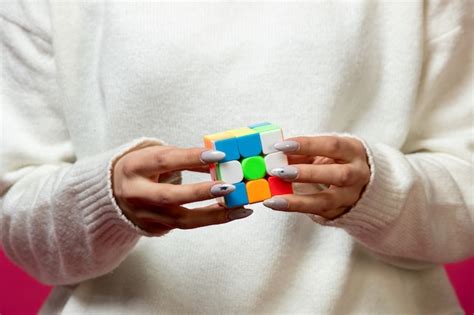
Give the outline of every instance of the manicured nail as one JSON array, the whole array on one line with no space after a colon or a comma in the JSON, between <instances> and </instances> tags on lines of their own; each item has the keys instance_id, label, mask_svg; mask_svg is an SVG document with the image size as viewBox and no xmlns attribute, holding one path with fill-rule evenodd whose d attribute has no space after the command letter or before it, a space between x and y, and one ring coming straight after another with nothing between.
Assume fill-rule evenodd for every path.
<instances>
[{"instance_id":1,"label":"manicured nail","mask_svg":"<svg viewBox=\"0 0 474 315\"><path fill-rule=\"evenodd\" d=\"M220 197L228 194L234 191L235 190L235 186L231 184L217 184L213 186L212 186L210 190L212 196L216 197Z\"/></svg>"},{"instance_id":2,"label":"manicured nail","mask_svg":"<svg viewBox=\"0 0 474 315\"><path fill-rule=\"evenodd\" d=\"M244 208L238 208L236 209L229 210L228 217L230 220L235 220L244 218L250 216L253 212L253 210Z\"/></svg>"},{"instance_id":3,"label":"manicured nail","mask_svg":"<svg viewBox=\"0 0 474 315\"><path fill-rule=\"evenodd\" d=\"M289 205L287 200L283 198L278 197L274 197L269 199L268 199L263 202L263 205L270 208L278 210L287 210Z\"/></svg>"},{"instance_id":4,"label":"manicured nail","mask_svg":"<svg viewBox=\"0 0 474 315\"><path fill-rule=\"evenodd\" d=\"M285 166L283 167L275 168L271 170L272 175L276 176L283 179L295 179L298 175L298 170L296 167L290 166Z\"/></svg>"},{"instance_id":5,"label":"manicured nail","mask_svg":"<svg viewBox=\"0 0 474 315\"><path fill-rule=\"evenodd\" d=\"M298 150L300 146L298 142L289 140L287 141L285 141L274 144L274 148L277 150L285 152L289 152L296 151Z\"/></svg>"},{"instance_id":6,"label":"manicured nail","mask_svg":"<svg viewBox=\"0 0 474 315\"><path fill-rule=\"evenodd\" d=\"M206 164L208 163L212 163L217 162L225 158L225 153L221 151L209 150L201 153L200 158L202 162Z\"/></svg>"}]
</instances>

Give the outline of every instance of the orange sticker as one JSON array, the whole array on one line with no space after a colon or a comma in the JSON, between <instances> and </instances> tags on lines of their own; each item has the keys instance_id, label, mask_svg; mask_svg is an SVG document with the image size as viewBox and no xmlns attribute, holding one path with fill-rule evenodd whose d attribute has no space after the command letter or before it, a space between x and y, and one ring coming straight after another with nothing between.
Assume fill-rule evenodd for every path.
<instances>
[{"instance_id":1,"label":"orange sticker","mask_svg":"<svg viewBox=\"0 0 474 315\"><path fill-rule=\"evenodd\" d=\"M262 201L271 198L270 188L268 183L267 180L263 179L257 179L259 180L254 180L246 182L246 186L248 198L249 203L254 203Z\"/></svg>"}]
</instances>

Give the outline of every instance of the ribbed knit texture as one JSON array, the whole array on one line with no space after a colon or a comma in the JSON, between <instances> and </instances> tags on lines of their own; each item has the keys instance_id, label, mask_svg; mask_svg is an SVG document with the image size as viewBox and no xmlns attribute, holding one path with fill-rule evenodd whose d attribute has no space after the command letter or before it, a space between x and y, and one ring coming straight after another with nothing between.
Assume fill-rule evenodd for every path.
<instances>
[{"instance_id":1,"label":"ribbed knit texture","mask_svg":"<svg viewBox=\"0 0 474 315\"><path fill-rule=\"evenodd\" d=\"M21 1L4 2L0 8L0 95L2 132L0 158L0 244L11 260L40 281L57 286L42 313L144 314L165 313L231 314L432 314L461 313L441 264L466 258L474 253L472 82L472 4L467 1L277 2L103 2ZM125 153L148 145L201 146L204 135L261 121L270 121L282 126L285 136L331 134L358 138L365 144L371 171L370 181L358 202L348 213L332 221L317 216L273 211L258 204L251 205L255 213L243 220L199 229L176 230L154 238L130 223L117 205L112 193L112 165ZM209 174L182 172L183 184L209 180ZM318 191L321 185L300 184L297 193Z\"/></svg>"},{"instance_id":2,"label":"ribbed knit texture","mask_svg":"<svg viewBox=\"0 0 474 315\"><path fill-rule=\"evenodd\" d=\"M3 247L14 261L40 280L46 283L58 284L79 282L93 275L99 275L111 268L110 263L118 265L137 241L140 235L150 235L131 223L122 213L113 196L111 180L112 163L121 156L130 150L150 145L161 145L160 141L155 139L141 138L112 150L77 162L73 165L50 167L47 171L38 169L36 175L41 184L28 187L37 196L25 204L24 199L10 198L2 199ZM8 196L14 196L17 187L13 187ZM31 237L22 237L26 231L31 231ZM36 248L33 260L30 254L31 248ZM31 207L36 210L28 215L27 207Z\"/></svg>"}]
</instances>

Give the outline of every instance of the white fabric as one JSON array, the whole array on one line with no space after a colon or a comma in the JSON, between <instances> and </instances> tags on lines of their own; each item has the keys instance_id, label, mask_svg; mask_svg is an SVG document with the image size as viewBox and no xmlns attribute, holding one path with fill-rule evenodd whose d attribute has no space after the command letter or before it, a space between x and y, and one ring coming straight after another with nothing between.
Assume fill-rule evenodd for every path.
<instances>
[{"instance_id":1,"label":"white fabric","mask_svg":"<svg viewBox=\"0 0 474 315\"><path fill-rule=\"evenodd\" d=\"M34 278L58 286L42 313L145 314L149 313L410 314L441 314L462 312L440 264L465 259L474 253L472 71L472 1L320 2L146 2L10 1L0 5L1 57L0 99L2 119L0 179L0 242L7 255ZM347 214L331 222L316 216L272 211L256 203L252 217L223 225L191 230L174 230L159 237L149 237L125 218L112 197L110 175L114 160L126 151L149 145L202 146L202 135L244 126L258 121L269 121L282 126L286 136L332 133L361 138L366 145L372 173L370 183L357 205ZM210 176L183 173L183 182L208 180ZM307 191L317 187L301 185Z\"/></svg>"}]
</instances>

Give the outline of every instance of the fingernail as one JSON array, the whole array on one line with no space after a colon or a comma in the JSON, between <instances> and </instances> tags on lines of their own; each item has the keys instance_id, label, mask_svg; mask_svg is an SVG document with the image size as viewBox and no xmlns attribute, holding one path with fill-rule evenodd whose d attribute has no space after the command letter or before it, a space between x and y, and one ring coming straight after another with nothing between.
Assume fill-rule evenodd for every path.
<instances>
[{"instance_id":1,"label":"fingernail","mask_svg":"<svg viewBox=\"0 0 474 315\"><path fill-rule=\"evenodd\" d=\"M299 149L299 143L295 141L287 140L289 141L285 141L274 144L274 148L277 150L285 152L289 152L296 151Z\"/></svg>"},{"instance_id":2,"label":"fingernail","mask_svg":"<svg viewBox=\"0 0 474 315\"><path fill-rule=\"evenodd\" d=\"M276 176L283 179L295 179L298 175L298 170L296 167L290 166L285 166L283 167L275 168L271 170L272 175Z\"/></svg>"},{"instance_id":3,"label":"fingernail","mask_svg":"<svg viewBox=\"0 0 474 315\"><path fill-rule=\"evenodd\" d=\"M279 210L287 210L289 205L287 200L283 198L277 197L276 197L265 200L263 203L264 206L274 209Z\"/></svg>"},{"instance_id":4,"label":"fingernail","mask_svg":"<svg viewBox=\"0 0 474 315\"><path fill-rule=\"evenodd\" d=\"M230 210L228 214L228 218L231 220L241 219L250 216L253 212L253 210L244 208L239 208L231 210Z\"/></svg>"},{"instance_id":5,"label":"fingernail","mask_svg":"<svg viewBox=\"0 0 474 315\"><path fill-rule=\"evenodd\" d=\"M235 186L231 184L217 184L213 186L212 186L210 190L212 196L217 197L223 196L228 194L234 191L235 190Z\"/></svg>"},{"instance_id":6,"label":"fingernail","mask_svg":"<svg viewBox=\"0 0 474 315\"><path fill-rule=\"evenodd\" d=\"M200 158L203 163L212 163L217 162L225 158L225 153L221 151L212 150L208 150L201 153Z\"/></svg>"}]
</instances>

